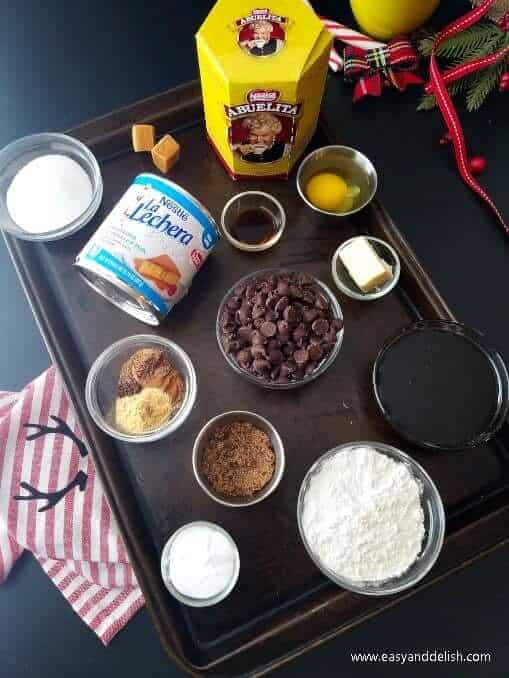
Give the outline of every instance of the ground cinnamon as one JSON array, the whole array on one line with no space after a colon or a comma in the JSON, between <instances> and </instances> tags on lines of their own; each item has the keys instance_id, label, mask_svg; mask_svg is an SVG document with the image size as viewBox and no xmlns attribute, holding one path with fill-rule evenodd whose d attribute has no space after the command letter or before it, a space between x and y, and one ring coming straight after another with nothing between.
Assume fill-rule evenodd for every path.
<instances>
[{"instance_id":1,"label":"ground cinnamon","mask_svg":"<svg viewBox=\"0 0 509 678\"><path fill-rule=\"evenodd\" d=\"M200 467L201 472L214 491L226 496L250 496L264 488L272 478L275 470L275 456L271 441L268 434L248 422L233 422L218 427L214 430L209 438L201 456Z\"/></svg>"}]
</instances>

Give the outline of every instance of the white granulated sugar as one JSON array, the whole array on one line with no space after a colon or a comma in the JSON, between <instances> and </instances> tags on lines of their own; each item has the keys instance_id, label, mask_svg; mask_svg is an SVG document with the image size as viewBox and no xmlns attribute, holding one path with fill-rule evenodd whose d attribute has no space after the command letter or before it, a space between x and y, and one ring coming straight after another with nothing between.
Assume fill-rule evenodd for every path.
<instances>
[{"instance_id":1,"label":"white granulated sugar","mask_svg":"<svg viewBox=\"0 0 509 678\"><path fill-rule=\"evenodd\" d=\"M369 447L354 447L345 449L324 462L316 475L311 478L304 501L302 525L310 547L329 569L338 575L353 581L381 581L403 574L416 559L420 551L425 532L419 485L406 466Z\"/></svg>"},{"instance_id":2,"label":"white granulated sugar","mask_svg":"<svg viewBox=\"0 0 509 678\"><path fill-rule=\"evenodd\" d=\"M212 527L201 525L195 525L184 530L176 537L169 554L169 562L163 563L167 578L180 593L189 597L199 599L208 599L219 594L225 590L231 582L235 571L235 554L231 544L224 534Z\"/></svg>"},{"instance_id":3,"label":"white granulated sugar","mask_svg":"<svg viewBox=\"0 0 509 678\"><path fill-rule=\"evenodd\" d=\"M89 206L92 200L93 190L91 182L85 170L74 160L64 155L49 154L35 158L22 167L14 177L7 191L6 200L9 213L14 222L22 229L33 234L50 232L63 228L79 217Z\"/></svg>"}]
</instances>

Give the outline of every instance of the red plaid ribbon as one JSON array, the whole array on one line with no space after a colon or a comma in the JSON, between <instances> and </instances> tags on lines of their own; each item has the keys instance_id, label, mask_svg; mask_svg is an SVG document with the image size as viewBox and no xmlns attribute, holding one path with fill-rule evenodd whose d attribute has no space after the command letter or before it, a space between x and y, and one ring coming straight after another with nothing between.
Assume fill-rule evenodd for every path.
<instances>
[{"instance_id":1,"label":"red plaid ribbon","mask_svg":"<svg viewBox=\"0 0 509 678\"><path fill-rule=\"evenodd\" d=\"M422 80L414 71L418 64L418 57L410 42L403 38L398 38L391 41L385 46L365 51L357 47L347 45L344 50L344 71L345 79L351 81L357 81L354 90L353 101L355 102L367 95L374 96L381 96L383 84L394 86L398 91L404 91L409 84L422 84Z\"/></svg>"},{"instance_id":2,"label":"red plaid ribbon","mask_svg":"<svg viewBox=\"0 0 509 678\"><path fill-rule=\"evenodd\" d=\"M451 137L454 148L457 167L460 174L465 183L489 206L502 226L505 232L509 234L509 226L504 219L501 213L491 198L474 177L470 169L465 139L459 118L447 88L447 84L470 73L481 70L509 56L509 47L505 47L492 55L471 61L450 69L444 73L440 72L436 57L436 50L443 41L463 31L476 23L487 14L495 0L485 0L480 5L449 25L439 33L433 47L430 63L430 79L425 88L426 92L434 95ZM501 22L505 22L505 16Z\"/></svg>"}]
</instances>

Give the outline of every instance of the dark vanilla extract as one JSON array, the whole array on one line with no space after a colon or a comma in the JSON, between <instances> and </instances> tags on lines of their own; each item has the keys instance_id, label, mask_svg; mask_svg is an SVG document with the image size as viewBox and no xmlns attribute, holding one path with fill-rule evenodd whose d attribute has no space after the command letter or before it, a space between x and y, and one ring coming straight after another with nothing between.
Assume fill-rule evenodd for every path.
<instances>
[{"instance_id":1,"label":"dark vanilla extract","mask_svg":"<svg viewBox=\"0 0 509 678\"><path fill-rule=\"evenodd\" d=\"M273 216L268 210L261 208L252 208L241 211L236 217L230 229L231 235L237 240L249 245L259 245L268 242L274 235L277 229L277 225Z\"/></svg>"}]
</instances>

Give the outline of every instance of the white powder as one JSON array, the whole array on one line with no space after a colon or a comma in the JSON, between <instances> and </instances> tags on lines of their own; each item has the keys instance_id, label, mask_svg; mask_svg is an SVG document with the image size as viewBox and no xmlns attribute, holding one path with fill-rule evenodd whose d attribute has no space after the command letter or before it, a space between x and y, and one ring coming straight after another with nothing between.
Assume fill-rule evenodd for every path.
<instances>
[{"instance_id":1,"label":"white powder","mask_svg":"<svg viewBox=\"0 0 509 678\"><path fill-rule=\"evenodd\" d=\"M192 525L177 536L171 547L168 560L162 564L166 577L181 594L195 599L208 599L221 593L229 586L235 573L236 555L231 543L221 531L205 525Z\"/></svg>"},{"instance_id":2,"label":"white powder","mask_svg":"<svg viewBox=\"0 0 509 678\"><path fill-rule=\"evenodd\" d=\"M54 231L64 227L79 217L88 207L92 201L93 191L91 182L85 170L74 160L64 155L50 154L33 159L21 168L14 177L7 191L6 200L9 213L14 222L22 229L30 233L37 234Z\"/></svg>"},{"instance_id":3,"label":"white powder","mask_svg":"<svg viewBox=\"0 0 509 678\"><path fill-rule=\"evenodd\" d=\"M311 478L303 506L303 528L311 549L331 571L352 581L381 581L403 574L418 557L424 537L424 516L420 500L420 487L406 466L369 447L354 447L345 449L324 462L317 474Z\"/></svg>"}]
</instances>

